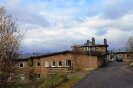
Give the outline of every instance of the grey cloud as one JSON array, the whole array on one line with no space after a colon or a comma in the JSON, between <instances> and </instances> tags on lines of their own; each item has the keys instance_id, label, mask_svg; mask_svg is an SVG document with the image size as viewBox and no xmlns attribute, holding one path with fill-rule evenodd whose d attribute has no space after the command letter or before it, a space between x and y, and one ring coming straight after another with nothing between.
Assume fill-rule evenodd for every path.
<instances>
[{"instance_id":1,"label":"grey cloud","mask_svg":"<svg viewBox=\"0 0 133 88\"><path fill-rule=\"evenodd\" d=\"M107 32L107 30L103 29L98 29L96 33L97 36L101 36L106 34Z\"/></svg>"},{"instance_id":2,"label":"grey cloud","mask_svg":"<svg viewBox=\"0 0 133 88\"><path fill-rule=\"evenodd\" d=\"M105 5L103 9L103 13L104 17L112 19L118 19L126 14L133 13L133 9L132 8L133 4L133 0L119 0L119 2L115 4L107 5Z\"/></svg>"},{"instance_id":3,"label":"grey cloud","mask_svg":"<svg viewBox=\"0 0 133 88\"><path fill-rule=\"evenodd\" d=\"M48 20L44 17L43 17L40 15L32 13L24 12L25 13L21 12L18 12L15 14L17 18L19 23L22 24L27 24L36 25L44 27L49 27L51 25Z\"/></svg>"}]
</instances>

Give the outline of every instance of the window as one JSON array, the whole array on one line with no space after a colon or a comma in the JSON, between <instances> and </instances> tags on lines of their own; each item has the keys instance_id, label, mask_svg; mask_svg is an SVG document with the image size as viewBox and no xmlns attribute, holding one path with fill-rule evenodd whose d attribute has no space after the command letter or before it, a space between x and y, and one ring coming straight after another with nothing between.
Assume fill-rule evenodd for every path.
<instances>
[{"instance_id":1,"label":"window","mask_svg":"<svg viewBox=\"0 0 133 88\"><path fill-rule=\"evenodd\" d=\"M24 63L20 63L19 66L21 68L25 67L24 66Z\"/></svg>"},{"instance_id":2,"label":"window","mask_svg":"<svg viewBox=\"0 0 133 88\"><path fill-rule=\"evenodd\" d=\"M52 61L52 67L55 67L55 61Z\"/></svg>"},{"instance_id":3,"label":"window","mask_svg":"<svg viewBox=\"0 0 133 88\"><path fill-rule=\"evenodd\" d=\"M89 50L89 47L86 47L87 50Z\"/></svg>"},{"instance_id":4,"label":"window","mask_svg":"<svg viewBox=\"0 0 133 88\"><path fill-rule=\"evenodd\" d=\"M71 60L66 60L66 66L71 66Z\"/></svg>"},{"instance_id":5,"label":"window","mask_svg":"<svg viewBox=\"0 0 133 88\"><path fill-rule=\"evenodd\" d=\"M96 47L96 51L99 51L101 49L98 47Z\"/></svg>"},{"instance_id":6,"label":"window","mask_svg":"<svg viewBox=\"0 0 133 88\"><path fill-rule=\"evenodd\" d=\"M37 67L40 66L40 62L37 62L36 65Z\"/></svg>"},{"instance_id":7,"label":"window","mask_svg":"<svg viewBox=\"0 0 133 88\"><path fill-rule=\"evenodd\" d=\"M62 61L59 61L59 66L62 66Z\"/></svg>"},{"instance_id":8,"label":"window","mask_svg":"<svg viewBox=\"0 0 133 88\"><path fill-rule=\"evenodd\" d=\"M49 67L49 62L47 61L45 61L45 67Z\"/></svg>"},{"instance_id":9,"label":"window","mask_svg":"<svg viewBox=\"0 0 133 88\"><path fill-rule=\"evenodd\" d=\"M126 56L129 57L129 55Z\"/></svg>"}]
</instances>

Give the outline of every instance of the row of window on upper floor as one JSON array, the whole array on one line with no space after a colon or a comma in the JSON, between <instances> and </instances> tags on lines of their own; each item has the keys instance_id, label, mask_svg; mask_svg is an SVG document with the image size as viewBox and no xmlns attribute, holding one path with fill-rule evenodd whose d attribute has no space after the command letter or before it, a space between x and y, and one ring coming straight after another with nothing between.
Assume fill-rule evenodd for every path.
<instances>
[{"instance_id":1,"label":"row of window on upper floor","mask_svg":"<svg viewBox=\"0 0 133 88\"><path fill-rule=\"evenodd\" d=\"M65 67L72 66L72 61L70 60L63 60L59 61L45 61L44 63L44 67ZM27 66L25 62L21 62L17 64L17 67L23 68ZM41 63L40 65L40 62L36 62L35 66L38 67L40 67Z\"/></svg>"},{"instance_id":2,"label":"row of window on upper floor","mask_svg":"<svg viewBox=\"0 0 133 88\"><path fill-rule=\"evenodd\" d=\"M98 47L91 47L93 48L86 47L81 48L84 50L82 51L90 51L88 50L100 51L100 48Z\"/></svg>"}]
</instances>

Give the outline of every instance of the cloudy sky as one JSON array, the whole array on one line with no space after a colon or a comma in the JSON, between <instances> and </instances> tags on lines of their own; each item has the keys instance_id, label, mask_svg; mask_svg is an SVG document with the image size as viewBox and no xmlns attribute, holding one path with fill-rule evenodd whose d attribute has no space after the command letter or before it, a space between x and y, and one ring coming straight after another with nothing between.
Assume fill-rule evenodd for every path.
<instances>
[{"instance_id":1,"label":"cloudy sky","mask_svg":"<svg viewBox=\"0 0 133 88\"><path fill-rule=\"evenodd\" d=\"M16 17L21 30L25 32L25 35L23 41L22 52L43 52L58 51L70 49L71 44L72 45L79 44L84 44L88 38L89 40L93 37L95 37L96 41L96 43L103 43L103 38L107 38L109 46L110 46L109 49L114 49L124 47L127 40L129 36L133 35L133 0L0 0L0 5L5 6L8 12L9 13Z\"/></svg>"}]
</instances>

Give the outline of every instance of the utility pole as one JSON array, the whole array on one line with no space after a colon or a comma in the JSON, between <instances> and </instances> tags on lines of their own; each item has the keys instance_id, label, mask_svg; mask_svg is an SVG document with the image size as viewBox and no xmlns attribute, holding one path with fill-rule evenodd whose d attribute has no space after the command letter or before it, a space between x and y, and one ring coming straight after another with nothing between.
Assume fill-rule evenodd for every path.
<instances>
[{"instance_id":1,"label":"utility pole","mask_svg":"<svg viewBox=\"0 0 133 88\"><path fill-rule=\"evenodd\" d=\"M91 50L90 45L91 47L91 42L89 42L89 50L90 62L90 69L91 67Z\"/></svg>"}]
</instances>

